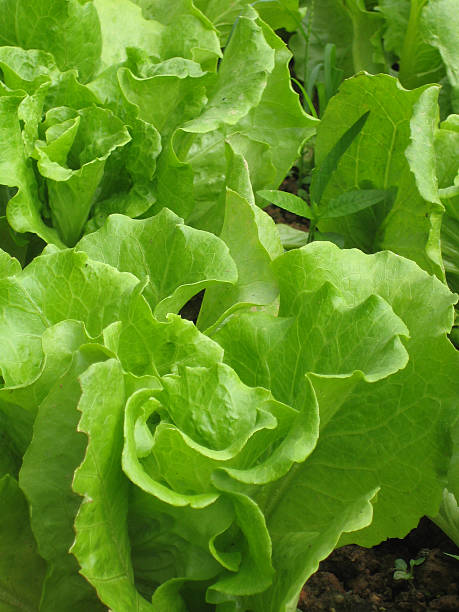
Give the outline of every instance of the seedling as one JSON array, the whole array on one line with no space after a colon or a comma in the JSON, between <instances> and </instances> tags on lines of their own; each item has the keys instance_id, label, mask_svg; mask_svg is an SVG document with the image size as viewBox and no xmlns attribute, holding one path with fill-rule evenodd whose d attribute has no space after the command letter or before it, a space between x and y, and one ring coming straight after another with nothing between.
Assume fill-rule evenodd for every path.
<instances>
[{"instance_id":1,"label":"seedling","mask_svg":"<svg viewBox=\"0 0 459 612\"><path fill-rule=\"evenodd\" d=\"M322 203L322 197L326 187L341 158L361 131L369 116L369 112L366 112L343 134L325 158L320 166L314 170L309 193L310 199L309 204L303 199L290 193L274 190L259 190L257 194L264 199L288 211L306 218L310 220L310 226L308 238L308 242L313 242L317 225L320 220L349 215L379 203L389 197L393 197L393 190L367 189L352 190L341 194L324 205Z\"/></svg>"},{"instance_id":2,"label":"seedling","mask_svg":"<svg viewBox=\"0 0 459 612\"><path fill-rule=\"evenodd\" d=\"M405 560L400 558L396 559L394 565L394 570L393 578L396 580L414 580L414 567L420 565L425 562L425 557L421 557L417 559L411 559L409 562L409 568Z\"/></svg>"}]
</instances>

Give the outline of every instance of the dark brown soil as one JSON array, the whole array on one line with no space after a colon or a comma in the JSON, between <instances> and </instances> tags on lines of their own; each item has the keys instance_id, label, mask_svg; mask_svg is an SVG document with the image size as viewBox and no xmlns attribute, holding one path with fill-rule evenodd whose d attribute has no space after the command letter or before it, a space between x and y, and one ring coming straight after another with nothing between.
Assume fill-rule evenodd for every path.
<instances>
[{"instance_id":1,"label":"dark brown soil","mask_svg":"<svg viewBox=\"0 0 459 612\"><path fill-rule=\"evenodd\" d=\"M440 611L459 611L459 561L447 556L445 552L457 554L457 548L436 526L427 519L423 519L417 529L414 529L404 540L392 539L370 549L366 549L355 545L346 546L336 550L320 564L319 570L311 577L303 589L298 606L302 612L328 611L365 612L402 611L416 612L425 610ZM409 560L425 557L425 562L414 568L414 578L410 580L394 580L394 563L397 558L402 558L409 566Z\"/></svg>"}]
</instances>

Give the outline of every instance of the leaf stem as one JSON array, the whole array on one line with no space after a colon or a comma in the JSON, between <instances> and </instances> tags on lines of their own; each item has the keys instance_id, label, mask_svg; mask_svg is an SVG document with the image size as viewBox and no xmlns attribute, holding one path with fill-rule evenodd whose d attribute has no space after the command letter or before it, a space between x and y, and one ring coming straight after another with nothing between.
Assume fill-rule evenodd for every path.
<instances>
[{"instance_id":1,"label":"leaf stem","mask_svg":"<svg viewBox=\"0 0 459 612\"><path fill-rule=\"evenodd\" d=\"M415 70L416 54L416 47L418 32L418 23L421 11L427 0L411 0L410 12L409 19L400 59L400 66L399 79L404 87L411 88L416 86L416 74Z\"/></svg>"}]
</instances>

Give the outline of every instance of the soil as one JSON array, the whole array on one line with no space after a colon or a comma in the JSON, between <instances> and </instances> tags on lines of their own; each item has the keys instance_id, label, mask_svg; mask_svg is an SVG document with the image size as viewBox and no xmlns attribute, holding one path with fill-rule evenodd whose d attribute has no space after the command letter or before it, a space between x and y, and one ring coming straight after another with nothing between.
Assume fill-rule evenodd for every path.
<instances>
[{"instance_id":1,"label":"soil","mask_svg":"<svg viewBox=\"0 0 459 612\"><path fill-rule=\"evenodd\" d=\"M391 539L370 549L349 545L336 550L320 564L318 571L309 579L302 591L298 607L303 612L321 611L338 612L366 612L403 611L416 612L425 610L440 611L459 611L459 561L447 556L445 552L458 554L457 548L437 526L424 517L416 529L410 532L403 540ZM394 561L401 557L408 565L411 559L426 558L422 565L414 566L413 580L394 580Z\"/></svg>"}]
</instances>

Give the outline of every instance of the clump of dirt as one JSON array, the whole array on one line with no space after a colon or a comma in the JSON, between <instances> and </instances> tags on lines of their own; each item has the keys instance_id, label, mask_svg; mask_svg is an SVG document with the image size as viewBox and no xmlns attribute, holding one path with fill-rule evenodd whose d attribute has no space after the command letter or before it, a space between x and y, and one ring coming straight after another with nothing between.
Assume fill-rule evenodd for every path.
<instances>
[{"instance_id":1,"label":"clump of dirt","mask_svg":"<svg viewBox=\"0 0 459 612\"><path fill-rule=\"evenodd\" d=\"M312 576L304 587L297 607L304 612L322 611L337 612L393 612L398 611L419 612L424 610L451 611L459 611L459 561L445 555L445 552L457 554L457 548L436 526L427 519L423 519L418 527L402 540L392 539L370 549L349 545L336 550L320 564L318 571ZM414 568L414 576L412 580L394 580L395 559L402 558L409 566L409 560L421 558L426 558L422 564Z\"/></svg>"}]
</instances>

